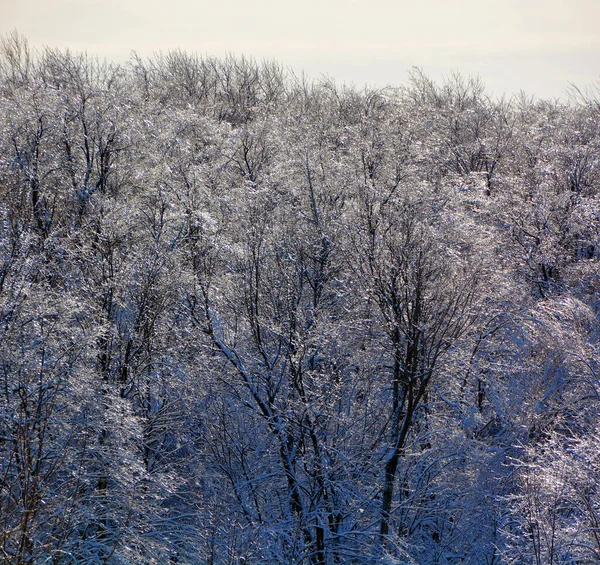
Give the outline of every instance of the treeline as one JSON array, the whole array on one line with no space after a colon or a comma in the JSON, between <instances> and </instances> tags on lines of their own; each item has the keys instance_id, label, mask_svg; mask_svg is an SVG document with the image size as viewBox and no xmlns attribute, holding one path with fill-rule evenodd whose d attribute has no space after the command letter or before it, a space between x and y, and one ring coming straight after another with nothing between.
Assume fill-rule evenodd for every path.
<instances>
[{"instance_id":1,"label":"treeline","mask_svg":"<svg viewBox=\"0 0 600 565\"><path fill-rule=\"evenodd\" d=\"M49 49L33 54L24 39L13 33L0 46L0 562L8 564L347 564L389 563L498 565L502 564L597 563L600 558L599 322L600 300L600 102L577 92L568 103L515 96L509 100L489 98L479 80L455 76L438 85L416 70L406 87L362 90L298 78L279 65L240 58L201 58L179 51L114 66L82 54Z\"/></svg>"}]
</instances>

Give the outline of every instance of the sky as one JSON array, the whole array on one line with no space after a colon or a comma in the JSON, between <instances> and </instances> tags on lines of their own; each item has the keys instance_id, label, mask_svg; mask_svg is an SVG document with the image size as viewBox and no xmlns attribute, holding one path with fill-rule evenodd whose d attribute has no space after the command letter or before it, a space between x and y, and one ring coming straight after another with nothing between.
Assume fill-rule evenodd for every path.
<instances>
[{"instance_id":1,"label":"sky","mask_svg":"<svg viewBox=\"0 0 600 565\"><path fill-rule=\"evenodd\" d=\"M0 0L0 36L16 30L35 48L52 47L66 48L117 61L126 61L133 50L144 57L178 48L203 55L221 56L227 53L252 57L258 60L273 59L312 78L327 76L339 83L376 86L404 84L412 67L419 67L429 76L439 81L456 71L466 76L478 75L493 95L511 94L522 90L527 94L547 98L563 97L571 83L582 89L600 84L600 0L302 0L87 0Z\"/></svg>"}]
</instances>

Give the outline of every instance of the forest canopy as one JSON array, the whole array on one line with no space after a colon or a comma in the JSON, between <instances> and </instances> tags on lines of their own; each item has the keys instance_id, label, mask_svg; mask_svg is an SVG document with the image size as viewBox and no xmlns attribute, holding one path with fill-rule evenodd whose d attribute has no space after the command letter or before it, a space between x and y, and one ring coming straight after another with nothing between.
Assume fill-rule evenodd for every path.
<instances>
[{"instance_id":1,"label":"forest canopy","mask_svg":"<svg viewBox=\"0 0 600 565\"><path fill-rule=\"evenodd\" d=\"M118 65L54 48L34 53L23 38L14 33L0 42L0 562L10 565L141 564L255 565L264 564L591 564L600 561L599 321L600 317L600 95L573 90L569 101L490 97L479 79L455 75L438 84L416 69L405 86L361 89L298 77L278 64L233 57L218 59L175 51Z\"/></svg>"}]
</instances>

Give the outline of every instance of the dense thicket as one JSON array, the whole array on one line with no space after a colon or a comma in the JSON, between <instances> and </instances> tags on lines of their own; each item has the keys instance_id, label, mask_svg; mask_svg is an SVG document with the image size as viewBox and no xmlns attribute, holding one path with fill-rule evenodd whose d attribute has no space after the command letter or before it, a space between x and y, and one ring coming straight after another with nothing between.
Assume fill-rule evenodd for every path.
<instances>
[{"instance_id":1,"label":"dense thicket","mask_svg":"<svg viewBox=\"0 0 600 565\"><path fill-rule=\"evenodd\" d=\"M438 86L416 71L407 87L364 91L296 78L277 65L234 58L203 59L178 51L117 67L83 55L48 49L33 56L22 37L4 38L0 61L0 562L8 564L337 564L354 563L523 564L596 563L600 560L599 329L600 301L600 104L582 96L565 103L516 97L508 101L489 98L478 81L457 76Z\"/></svg>"}]
</instances>

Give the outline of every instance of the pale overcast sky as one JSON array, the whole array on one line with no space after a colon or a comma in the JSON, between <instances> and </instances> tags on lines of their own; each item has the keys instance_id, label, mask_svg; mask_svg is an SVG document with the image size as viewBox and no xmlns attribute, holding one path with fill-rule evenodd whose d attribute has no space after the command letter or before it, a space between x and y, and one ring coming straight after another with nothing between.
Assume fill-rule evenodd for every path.
<instances>
[{"instance_id":1,"label":"pale overcast sky","mask_svg":"<svg viewBox=\"0 0 600 565\"><path fill-rule=\"evenodd\" d=\"M562 96L570 82L582 88L599 82L600 76L600 0L308 0L292 2L281 0L0 0L0 35L17 29L34 46L68 47L115 60L126 60L133 49L143 56L177 47L202 54L222 55L227 52L251 56L257 59L271 58L315 78L325 73L340 82L379 85L404 83L410 68L417 65L436 80L456 70L466 75L479 74L493 94L511 93L520 90L542 97Z\"/></svg>"}]
</instances>

